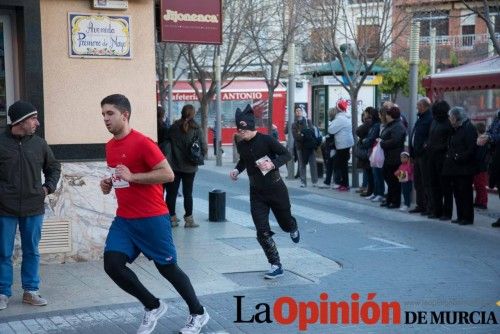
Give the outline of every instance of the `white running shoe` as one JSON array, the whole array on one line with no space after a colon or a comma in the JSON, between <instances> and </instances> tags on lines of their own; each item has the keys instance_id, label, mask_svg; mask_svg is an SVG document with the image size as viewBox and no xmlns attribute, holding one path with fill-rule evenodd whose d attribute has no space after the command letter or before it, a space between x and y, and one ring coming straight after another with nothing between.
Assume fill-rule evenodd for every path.
<instances>
[{"instance_id":1,"label":"white running shoe","mask_svg":"<svg viewBox=\"0 0 500 334\"><path fill-rule=\"evenodd\" d=\"M384 198L383 196L377 195L376 197L372 199L372 202L382 202Z\"/></svg>"},{"instance_id":2,"label":"white running shoe","mask_svg":"<svg viewBox=\"0 0 500 334\"><path fill-rule=\"evenodd\" d=\"M372 200L378 195L373 194L364 198L367 200Z\"/></svg>"},{"instance_id":3,"label":"white running shoe","mask_svg":"<svg viewBox=\"0 0 500 334\"><path fill-rule=\"evenodd\" d=\"M341 185L333 183L335 184L332 185L332 189L337 189L341 187Z\"/></svg>"},{"instance_id":4,"label":"white running shoe","mask_svg":"<svg viewBox=\"0 0 500 334\"><path fill-rule=\"evenodd\" d=\"M398 209L401 211L405 211L404 212L408 211L409 207L405 205L400 205L402 206Z\"/></svg>"},{"instance_id":5,"label":"white running shoe","mask_svg":"<svg viewBox=\"0 0 500 334\"><path fill-rule=\"evenodd\" d=\"M149 311L145 311L142 322L137 332L137 334L149 334L153 332L156 326L157 322L160 317L166 313L168 307L167 306L162 300L159 301L160 305L158 308Z\"/></svg>"},{"instance_id":6,"label":"white running shoe","mask_svg":"<svg viewBox=\"0 0 500 334\"><path fill-rule=\"evenodd\" d=\"M193 314L188 317L186 325L179 331L179 334L199 334L203 326L205 326L208 322L210 318L205 307L203 307L204 313L200 315Z\"/></svg>"}]
</instances>

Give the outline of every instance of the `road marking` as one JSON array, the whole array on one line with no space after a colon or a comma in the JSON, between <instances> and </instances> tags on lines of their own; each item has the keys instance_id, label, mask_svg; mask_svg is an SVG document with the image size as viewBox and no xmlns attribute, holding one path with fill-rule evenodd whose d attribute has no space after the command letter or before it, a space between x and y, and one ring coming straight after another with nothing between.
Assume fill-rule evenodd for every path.
<instances>
[{"instance_id":1,"label":"road marking","mask_svg":"<svg viewBox=\"0 0 500 334\"><path fill-rule=\"evenodd\" d=\"M412 247L399 243L381 238L376 237L372 237L371 240L379 241L380 242L391 245L392 246L382 246L374 244L370 245L360 248L358 249L361 250L378 251L383 250L404 249L412 249Z\"/></svg>"},{"instance_id":2,"label":"road marking","mask_svg":"<svg viewBox=\"0 0 500 334\"><path fill-rule=\"evenodd\" d=\"M338 224L342 224L361 223L360 221L355 219L339 215L334 214L330 212L323 210L314 209L306 206L296 204L292 204L292 214L303 218L307 220L315 221L322 224L329 225ZM232 197L233 198L249 202L249 195L241 195Z\"/></svg>"}]
</instances>

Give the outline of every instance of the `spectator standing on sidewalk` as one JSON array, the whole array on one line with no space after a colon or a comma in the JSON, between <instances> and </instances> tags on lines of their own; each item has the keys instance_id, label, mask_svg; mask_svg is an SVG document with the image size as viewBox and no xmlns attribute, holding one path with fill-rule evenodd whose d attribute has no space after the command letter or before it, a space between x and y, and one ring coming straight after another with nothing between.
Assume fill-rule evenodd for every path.
<instances>
[{"instance_id":1,"label":"spectator standing on sidewalk","mask_svg":"<svg viewBox=\"0 0 500 334\"><path fill-rule=\"evenodd\" d=\"M311 120L307 118L306 112L302 108L298 107L295 110L295 121L292 126L292 132L296 145L301 183L301 187L307 187L307 181L306 168L308 163L309 165L313 187L317 185L318 180L317 171L317 166L315 154L315 151L317 144L314 137L304 136L305 130L313 129L313 125Z\"/></svg>"},{"instance_id":2,"label":"spectator standing on sidewalk","mask_svg":"<svg viewBox=\"0 0 500 334\"><path fill-rule=\"evenodd\" d=\"M330 188L333 176L334 184L338 184L334 181L338 180L338 173L334 174L334 157L336 153L335 140L334 136L327 133L324 137L322 145L322 152L326 171L324 179L322 183L317 186L322 189ZM335 117L336 113L336 108L332 108L328 110L329 122L329 126Z\"/></svg>"},{"instance_id":3,"label":"spectator standing on sidewalk","mask_svg":"<svg viewBox=\"0 0 500 334\"><path fill-rule=\"evenodd\" d=\"M41 232L45 208L44 200L47 195L55 191L60 175L60 167L46 141L35 134L36 129L40 125L37 116L37 110L31 103L23 101L17 101L9 107L8 112L11 121L4 133L0 135L0 187L1 191L0 210L0 310L7 308L8 300L12 296L13 272L13 264L12 260L16 230L19 225L22 252L21 275L22 287L24 291L23 298L23 303L39 306L47 305L47 301L39 295L40 276L39 269L40 254L38 248L41 237ZM45 178L44 184L40 183L42 171Z\"/></svg>"},{"instance_id":4,"label":"spectator standing on sidewalk","mask_svg":"<svg viewBox=\"0 0 500 334\"><path fill-rule=\"evenodd\" d=\"M358 191L362 197L368 197L372 195L373 191L373 176L369 159L369 157L371 150L371 146L363 143L368 136L371 128L373 124L372 114L370 111L374 107L367 107L362 114L362 118L363 124L356 129L356 134L359 138L356 146L356 154L358 158L358 162L357 166L363 170L363 187Z\"/></svg>"},{"instance_id":5,"label":"spectator standing on sidewalk","mask_svg":"<svg viewBox=\"0 0 500 334\"><path fill-rule=\"evenodd\" d=\"M399 181L401 185L403 195L404 203L400 208L401 211L407 211L411 203L411 194L413 187L414 169L412 164L410 160L410 154L404 150L400 155L401 160L401 164L395 174Z\"/></svg>"},{"instance_id":6,"label":"spectator standing on sidewalk","mask_svg":"<svg viewBox=\"0 0 500 334\"><path fill-rule=\"evenodd\" d=\"M493 146L492 152L493 151L491 162L489 168L489 186L492 190L496 185L500 197L500 109L496 111L496 115L492 123L485 134L481 135L478 139L477 144L481 146L488 144ZM496 222L492 223L492 227L500 228L500 218L498 218Z\"/></svg>"},{"instance_id":7,"label":"spectator standing on sidewalk","mask_svg":"<svg viewBox=\"0 0 500 334\"><path fill-rule=\"evenodd\" d=\"M334 118L328 128L328 135L334 135L336 151L333 164L335 173L340 175L338 176L339 186L337 189L340 191L349 191L349 180L348 163L350 156L350 149L354 144L354 139L352 129L351 117L347 114L348 102L343 99L338 99L336 106L336 113Z\"/></svg>"},{"instance_id":8,"label":"spectator standing on sidewalk","mask_svg":"<svg viewBox=\"0 0 500 334\"><path fill-rule=\"evenodd\" d=\"M377 109L373 107L367 107L364 112L365 118L369 118L371 120L370 125L367 136L361 140L360 148L367 150L368 159L371 154L372 150L377 138L379 137L380 129L380 121L379 114ZM367 190L360 195L372 201L378 195L382 198L384 194L384 181L376 185L373 170L369 161L366 171L367 176L368 184ZM375 189L380 188L382 189Z\"/></svg>"},{"instance_id":9,"label":"spectator standing on sidewalk","mask_svg":"<svg viewBox=\"0 0 500 334\"><path fill-rule=\"evenodd\" d=\"M196 112L193 105L187 104L182 109L181 114L181 118L172 124L168 132L168 138L171 143L172 153L167 159L175 175L173 182L167 183L166 189L167 193L166 197L166 201L170 214L172 227L178 226L178 219L176 213L176 202L180 184L182 181L182 189L184 209L185 210L184 219L186 228L194 228L199 226L194 220L192 215L193 209L193 199L192 195L195 176L198 169L198 165L193 164L188 158L193 140L196 136L199 140L204 157L207 155L207 145L200 127L195 121L194 118Z\"/></svg>"},{"instance_id":10,"label":"spectator standing on sidewalk","mask_svg":"<svg viewBox=\"0 0 500 334\"><path fill-rule=\"evenodd\" d=\"M430 129L427 144L427 148L429 175L429 181L432 194L431 198L433 202L433 215L444 221L452 219L453 201L451 178L443 175L443 165L448 145L449 139L453 131L448 116L448 112L450 108L449 104L443 100L438 100L432 105L431 110L433 118Z\"/></svg>"},{"instance_id":11,"label":"spectator standing on sidewalk","mask_svg":"<svg viewBox=\"0 0 500 334\"><path fill-rule=\"evenodd\" d=\"M473 197L473 191L472 187L473 181L473 177L476 167L476 148L477 134L476 130L470 121L465 111L462 107L454 107L448 112L450 124L454 128L448 144L448 148L443 165L443 175L449 177L451 182L453 194L457 210L457 219L451 222L461 225L466 225L473 224L474 220Z\"/></svg>"},{"instance_id":12,"label":"spectator standing on sidewalk","mask_svg":"<svg viewBox=\"0 0 500 334\"><path fill-rule=\"evenodd\" d=\"M487 209L488 197L487 187L488 183L488 166L490 158L489 151L489 145L478 145L475 155L476 155L476 173L473 178L473 186L475 191L475 195L474 206L481 209ZM478 123L474 125L477 132L478 138L482 136L486 131L486 127L484 123Z\"/></svg>"},{"instance_id":13,"label":"spectator standing on sidewalk","mask_svg":"<svg viewBox=\"0 0 500 334\"><path fill-rule=\"evenodd\" d=\"M425 97L418 101L417 106L417 120L411 132L409 140L409 154L412 159L414 168L414 184L416 195L416 207L409 212L412 213L420 213L424 212L431 216L430 218L440 218L434 216L433 213L430 182L429 181L429 169L427 149L427 142L432 121L432 114L430 110L431 102L429 98Z\"/></svg>"},{"instance_id":14,"label":"spectator standing on sidewalk","mask_svg":"<svg viewBox=\"0 0 500 334\"><path fill-rule=\"evenodd\" d=\"M402 123L400 116L400 110L398 106L395 105L386 111L386 116L387 123L384 127L380 135L380 145L384 152L383 176L388 188L386 201L380 205L391 209L400 208L401 200L401 186L394 173L398 168L400 164L400 155L404 148L404 144L406 136L406 129Z\"/></svg>"},{"instance_id":15,"label":"spectator standing on sidewalk","mask_svg":"<svg viewBox=\"0 0 500 334\"><path fill-rule=\"evenodd\" d=\"M152 333L158 320L167 310L167 305L148 291L138 279L136 275L126 264L134 261L142 252L149 260L153 260L160 274L168 280L188 305L190 315L187 323L180 333L199 333L209 319L209 315L199 301L188 277L177 265L176 251L173 242L169 216L162 194L162 183L174 180L174 174L163 154L152 140L131 128L129 122L131 111L129 100L124 95L116 94L104 98L101 102L102 114L106 127L113 137L106 145L106 161L113 175L102 180L100 186L103 193L108 195L114 187L118 205L116 216L109 230L104 251L104 269L113 281L126 292L138 299L145 306L145 313L137 334Z\"/></svg>"},{"instance_id":16,"label":"spectator standing on sidewalk","mask_svg":"<svg viewBox=\"0 0 500 334\"><path fill-rule=\"evenodd\" d=\"M250 189L250 206L252 217L257 233L257 239L263 250L272 268L263 276L267 279L274 279L284 274L277 247L272 237L275 233L270 229L269 218L269 211L272 211L281 229L289 233L293 242L298 243L300 239L300 235L296 220L291 214L291 207L287 188L280 175L279 168L290 160L291 156L287 149L269 135L259 133L255 129L255 120L252 108L248 104L244 111L237 109L235 116L235 120L240 140L237 144L237 148L240 158L234 169L230 173L231 179L235 181L246 168L249 179Z\"/></svg>"}]
</instances>

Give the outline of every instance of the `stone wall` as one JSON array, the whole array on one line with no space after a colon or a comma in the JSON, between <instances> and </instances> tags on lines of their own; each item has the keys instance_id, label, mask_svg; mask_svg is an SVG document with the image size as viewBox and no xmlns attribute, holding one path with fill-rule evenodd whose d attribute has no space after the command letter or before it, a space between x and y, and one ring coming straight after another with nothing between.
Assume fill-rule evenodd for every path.
<instances>
[{"instance_id":1,"label":"stone wall","mask_svg":"<svg viewBox=\"0 0 500 334\"><path fill-rule=\"evenodd\" d=\"M42 263L57 263L96 260L102 257L105 240L110 225L115 215L116 207L116 198L113 192L106 196L102 194L99 185L100 180L106 176L107 170L105 162L79 162L77 163L63 163L61 177L57 190L46 198L46 211L44 220L59 221L70 221L71 225L72 251L67 253L49 254L42 254ZM17 236L15 251L15 261L19 263L21 254L19 236Z\"/></svg>"}]
</instances>

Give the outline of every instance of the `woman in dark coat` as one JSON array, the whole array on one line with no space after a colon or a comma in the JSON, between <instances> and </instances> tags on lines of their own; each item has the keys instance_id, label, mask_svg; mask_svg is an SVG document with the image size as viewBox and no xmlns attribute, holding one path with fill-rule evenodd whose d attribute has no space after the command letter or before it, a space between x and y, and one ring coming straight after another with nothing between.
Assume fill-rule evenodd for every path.
<instances>
[{"instance_id":1,"label":"woman in dark coat","mask_svg":"<svg viewBox=\"0 0 500 334\"><path fill-rule=\"evenodd\" d=\"M468 118L464 109L460 107L454 107L448 112L450 123L453 128L453 132L448 143L448 149L446 153L442 171L443 175L451 177L453 195L457 209L457 219L451 222L461 225L466 225L473 224L474 219L473 194L472 183L476 168L476 151L477 131Z\"/></svg>"},{"instance_id":2,"label":"woman in dark coat","mask_svg":"<svg viewBox=\"0 0 500 334\"><path fill-rule=\"evenodd\" d=\"M429 178L431 193L432 207L433 209L432 216L443 220L451 220L452 216L453 202L451 179L447 176L443 176L442 170L446 152L448 147L448 142L453 130L448 118L448 112L450 108L449 104L443 100L438 100L432 105L431 110L433 118L429 132L428 140L426 144L426 149L428 156L428 162Z\"/></svg>"},{"instance_id":3,"label":"woman in dark coat","mask_svg":"<svg viewBox=\"0 0 500 334\"><path fill-rule=\"evenodd\" d=\"M380 205L391 209L399 208L401 203L401 186L397 178L394 173L398 168L401 162L400 157L401 152L404 150L404 144L407 132L401 121L400 108L394 105L387 111L386 115L387 123L380 135L380 144L385 156L383 170L384 179L388 186L388 194L385 202Z\"/></svg>"},{"instance_id":4,"label":"woman in dark coat","mask_svg":"<svg viewBox=\"0 0 500 334\"><path fill-rule=\"evenodd\" d=\"M356 128L355 134L358 138L356 144L354 149L353 147L353 155L355 155L357 159L357 168L363 170L363 179L362 186L356 192L361 194L365 193L368 189L368 179L367 170L370 166L368 158L368 150L366 150L361 147L362 141L368 135L369 129L371 125L371 118L365 116L367 115L363 112L361 117L362 119L362 124ZM372 188L374 187L371 187L370 192Z\"/></svg>"},{"instance_id":5,"label":"woman in dark coat","mask_svg":"<svg viewBox=\"0 0 500 334\"><path fill-rule=\"evenodd\" d=\"M365 170L367 177L368 184L367 185L367 189L363 192L361 194L362 197L369 197L374 194L374 178L372 168L368 159L370 155L371 151L376 139L379 135L380 131L380 119L378 115L378 110L372 107L367 107L363 113L364 124L368 125L368 130L365 136L362 136L356 131L359 138L358 147L362 151L366 152L366 160L359 159L358 165ZM373 198L376 196L371 197Z\"/></svg>"},{"instance_id":6,"label":"woman in dark coat","mask_svg":"<svg viewBox=\"0 0 500 334\"><path fill-rule=\"evenodd\" d=\"M171 143L171 147L172 155L167 157L170 165L174 172L175 178L173 182L167 184L166 188L167 192L166 201L171 217L171 221L172 227L178 226L178 220L176 216L176 201L179 187L182 180L185 215L184 214L185 227L198 227L199 225L195 223L192 215L193 207L193 199L192 194L195 175L199 167L188 160L190 147L194 137L197 136L201 143L202 151L206 158L207 150L207 145L200 127L195 121L194 118L196 112L193 105L188 104L183 107L181 113L181 118L172 124L168 131L168 138Z\"/></svg>"}]
</instances>

